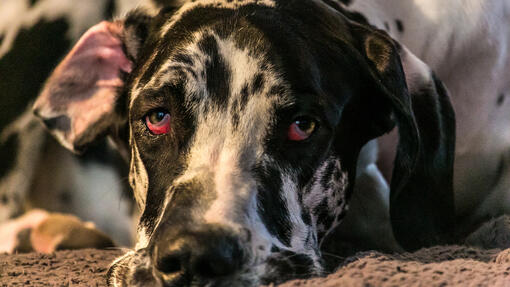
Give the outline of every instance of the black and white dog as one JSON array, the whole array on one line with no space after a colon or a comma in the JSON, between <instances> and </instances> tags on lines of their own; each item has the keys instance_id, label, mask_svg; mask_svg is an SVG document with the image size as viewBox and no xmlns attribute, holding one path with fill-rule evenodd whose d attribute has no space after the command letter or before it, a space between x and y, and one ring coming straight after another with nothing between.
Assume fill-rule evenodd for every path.
<instances>
[{"instance_id":1,"label":"black and white dog","mask_svg":"<svg viewBox=\"0 0 510 287\"><path fill-rule=\"evenodd\" d=\"M168 1L161 9L135 10L122 20L100 23L87 32L52 74L33 109L63 145L78 152L99 137L109 134L130 158L130 182L141 213L136 247L114 263L109 273L110 286L245 286L323 274L324 242L344 218L352 194L363 205L362 195L372 194L367 200L382 199L363 221L389 244L410 249L454 239L454 219L463 217L470 191L458 190L456 211L453 190L454 155L461 159L456 168L455 188L464 186L470 165L461 157L466 154L464 134L455 155L455 115L443 84L404 44L431 64L453 87L455 107L464 121L461 99L475 100L476 84L465 94L456 84L482 72L490 73L491 79L478 78L482 87L498 89L479 102L497 98L493 103L501 112L488 117L483 109L480 133L498 134L502 126L489 124L509 110L503 99L508 84L507 38L494 43L492 33L507 37L509 5L504 0L472 1L473 7L439 1L390 1L384 4L361 0L349 3L315 0L205 0L197 1ZM393 170L390 189L376 166L376 143L371 141L395 128L399 127L395 162L388 164L392 137L381 140L382 166ZM504 185L507 173L504 143L499 143L498 155L484 157L486 166L495 162L501 172L490 173L494 186ZM455 65L467 65L465 57L473 51L472 43L487 44L488 52L473 60L485 70L450 73ZM455 24L436 32L436 28L447 18ZM473 109L486 107L472 102L466 104ZM350 215L362 217L363 207ZM477 218L489 215L481 211ZM428 45L427 38L437 41Z\"/></svg>"}]
</instances>

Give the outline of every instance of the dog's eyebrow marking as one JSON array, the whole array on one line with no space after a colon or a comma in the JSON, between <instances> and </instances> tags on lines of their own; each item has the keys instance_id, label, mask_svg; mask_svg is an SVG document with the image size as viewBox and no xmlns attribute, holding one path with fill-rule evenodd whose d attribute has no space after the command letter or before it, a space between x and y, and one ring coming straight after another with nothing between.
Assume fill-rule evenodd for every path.
<instances>
[{"instance_id":1,"label":"dog's eyebrow marking","mask_svg":"<svg viewBox=\"0 0 510 287\"><path fill-rule=\"evenodd\" d=\"M141 69L141 72L137 75L133 81L129 106L129 110L132 110L134 103L137 98L142 92L143 86L141 82L142 77L149 68L154 61L157 55L157 52L154 52L150 57L143 65Z\"/></svg>"}]
</instances>

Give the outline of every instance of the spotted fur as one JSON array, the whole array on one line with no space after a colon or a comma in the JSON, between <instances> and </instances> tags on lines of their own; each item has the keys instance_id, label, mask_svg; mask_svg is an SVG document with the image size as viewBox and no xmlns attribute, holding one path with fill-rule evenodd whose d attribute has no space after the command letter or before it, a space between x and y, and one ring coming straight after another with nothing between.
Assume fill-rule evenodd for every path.
<instances>
[{"instance_id":1,"label":"spotted fur","mask_svg":"<svg viewBox=\"0 0 510 287\"><path fill-rule=\"evenodd\" d=\"M323 242L344 219L354 187L357 169L363 173L375 166L372 160L356 163L366 155L362 148L367 142L399 126L401 137L395 170L398 175L391 187L396 236L408 249L445 239L451 224L451 158L454 122L446 91L429 69L420 69L421 62L409 60L402 68L401 59L412 59L409 51L338 3L329 1L245 1L168 1L156 16L152 9L132 11L125 19L102 23L91 29L56 69L34 107L39 116L66 119L70 125L53 127L52 131L64 145L76 150L104 133L129 134L127 138L117 138L119 146L130 152L130 183L141 211L136 248L114 262L109 272L109 285L114 286L249 286L325 274ZM84 98L111 98L100 120L86 113L78 118L67 107ZM83 69L73 61L91 56L92 74L99 80L91 84L78 81L72 86L84 88L73 95L55 93L69 86L69 78ZM303 115L312 119L318 125L308 139L296 143L287 137L289 126ZM171 130L166 134L153 135L144 121L152 111L164 111L171 116ZM428 218L415 234L405 231L418 220L402 210L417 210L418 217ZM414 115L416 108L423 108L434 121L428 122ZM80 121L79 127L88 126L76 141L74 121ZM442 164L434 167L423 155L425 150ZM412 106L411 98L419 94L427 104ZM424 141L440 142L423 150ZM105 48L116 57L104 57L101 48ZM438 213L430 214L430 205L438 205ZM432 183L417 186L414 179ZM424 200L409 201L408 196ZM421 240L409 240L418 234Z\"/></svg>"}]
</instances>

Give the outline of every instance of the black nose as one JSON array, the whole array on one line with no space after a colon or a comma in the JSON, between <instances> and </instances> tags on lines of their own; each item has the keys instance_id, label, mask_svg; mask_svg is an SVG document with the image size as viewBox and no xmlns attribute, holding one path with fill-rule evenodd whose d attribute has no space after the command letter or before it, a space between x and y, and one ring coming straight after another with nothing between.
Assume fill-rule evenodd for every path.
<instances>
[{"instance_id":1,"label":"black nose","mask_svg":"<svg viewBox=\"0 0 510 287\"><path fill-rule=\"evenodd\" d=\"M171 241L165 240L156 244L157 248L154 251L156 267L159 271L165 274L171 274L180 273L207 279L231 275L237 272L242 266L244 259L244 253L238 239L234 236L222 232L200 233L183 236Z\"/></svg>"}]
</instances>

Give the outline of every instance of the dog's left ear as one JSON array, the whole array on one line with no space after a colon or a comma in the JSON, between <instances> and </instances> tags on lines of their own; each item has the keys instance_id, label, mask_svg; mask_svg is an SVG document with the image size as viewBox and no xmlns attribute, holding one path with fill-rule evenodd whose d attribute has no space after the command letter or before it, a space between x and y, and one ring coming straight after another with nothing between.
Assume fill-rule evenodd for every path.
<instances>
[{"instance_id":1,"label":"dog's left ear","mask_svg":"<svg viewBox=\"0 0 510 287\"><path fill-rule=\"evenodd\" d=\"M34 112L44 123L49 130L59 141L62 145L74 152L80 152L90 143L107 134L119 134L127 121L125 114L124 96L122 92L125 85L125 80L133 68L137 55L147 36L151 16L143 11L134 10L125 19L112 22L104 21L90 28L80 39L69 53L51 74L34 105Z\"/></svg>"},{"instance_id":2,"label":"dog's left ear","mask_svg":"<svg viewBox=\"0 0 510 287\"><path fill-rule=\"evenodd\" d=\"M353 23L350 28L353 36L354 45L364 58L368 74L371 89L363 99L364 111L369 119L366 125L369 135L364 141L390 131L396 123L399 134L399 140L391 184L390 213L394 234L399 243L406 249L412 250L429 245L448 242L454 231L453 169L455 141L455 117L446 89L427 66L404 47L399 45L383 32L364 26Z\"/></svg>"}]
</instances>

